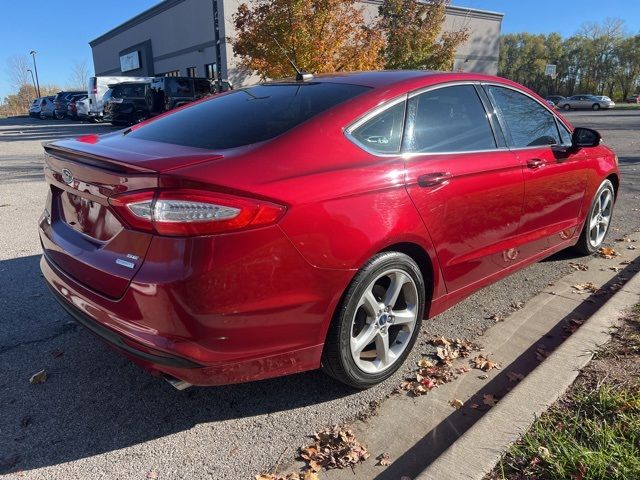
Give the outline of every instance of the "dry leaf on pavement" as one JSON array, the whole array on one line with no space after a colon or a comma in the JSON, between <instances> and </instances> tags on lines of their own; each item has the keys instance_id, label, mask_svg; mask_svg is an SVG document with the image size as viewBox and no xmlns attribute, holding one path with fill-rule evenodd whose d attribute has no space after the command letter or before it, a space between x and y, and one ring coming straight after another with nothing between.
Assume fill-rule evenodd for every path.
<instances>
[{"instance_id":1,"label":"dry leaf on pavement","mask_svg":"<svg viewBox=\"0 0 640 480\"><path fill-rule=\"evenodd\" d=\"M488 406L491 407L495 406L497 402L497 400L493 394L484 394L483 397L483 403Z\"/></svg>"},{"instance_id":2,"label":"dry leaf on pavement","mask_svg":"<svg viewBox=\"0 0 640 480\"><path fill-rule=\"evenodd\" d=\"M450 399L449 404L457 410L459 410L465 404L459 399L455 398L451 400Z\"/></svg>"},{"instance_id":3,"label":"dry leaf on pavement","mask_svg":"<svg viewBox=\"0 0 640 480\"><path fill-rule=\"evenodd\" d=\"M586 282L586 283L577 284L572 286L574 290L573 294L574 293L582 294L585 293L595 293L599 290L598 289L594 284L590 282Z\"/></svg>"},{"instance_id":4,"label":"dry leaf on pavement","mask_svg":"<svg viewBox=\"0 0 640 480\"><path fill-rule=\"evenodd\" d=\"M152 480L156 480L158 477L158 472L154 470L151 470L147 472L146 477L147 479Z\"/></svg>"},{"instance_id":5,"label":"dry leaf on pavement","mask_svg":"<svg viewBox=\"0 0 640 480\"><path fill-rule=\"evenodd\" d=\"M488 371L494 368L500 369L498 364L489 359L488 355L480 354L472 360L473 366L474 368L483 370L484 371Z\"/></svg>"},{"instance_id":6,"label":"dry leaf on pavement","mask_svg":"<svg viewBox=\"0 0 640 480\"><path fill-rule=\"evenodd\" d=\"M45 382L47 379L47 375L46 370L42 370L32 375L29 380L30 384L37 384Z\"/></svg>"},{"instance_id":7,"label":"dry leaf on pavement","mask_svg":"<svg viewBox=\"0 0 640 480\"><path fill-rule=\"evenodd\" d=\"M580 263L570 262L569 265L574 269L578 271L585 271L589 269L588 265Z\"/></svg>"},{"instance_id":8,"label":"dry leaf on pavement","mask_svg":"<svg viewBox=\"0 0 640 480\"><path fill-rule=\"evenodd\" d=\"M599 256L606 259L611 259L620 255L613 248L609 247L601 247L598 251Z\"/></svg>"},{"instance_id":9,"label":"dry leaf on pavement","mask_svg":"<svg viewBox=\"0 0 640 480\"><path fill-rule=\"evenodd\" d=\"M300 449L300 455L308 464L312 471L320 471L322 468L327 469L340 469L348 467L352 467L363 461L369 457L367 450L355 437L352 431L347 429L343 429L338 426L332 426L314 434L315 443Z\"/></svg>"},{"instance_id":10,"label":"dry leaf on pavement","mask_svg":"<svg viewBox=\"0 0 640 480\"><path fill-rule=\"evenodd\" d=\"M506 375L511 382L517 382L523 379L524 379L524 375L522 374L510 371L506 373Z\"/></svg>"},{"instance_id":11,"label":"dry leaf on pavement","mask_svg":"<svg viewBox=\"0 0 640 480\"><path fill-rule=\"evenodd\" d=\"M381 454L376 458L378 462L377 465L386 467L387 466L391 465L390 454L386 452Z\"/></svg>"}]
</instances>

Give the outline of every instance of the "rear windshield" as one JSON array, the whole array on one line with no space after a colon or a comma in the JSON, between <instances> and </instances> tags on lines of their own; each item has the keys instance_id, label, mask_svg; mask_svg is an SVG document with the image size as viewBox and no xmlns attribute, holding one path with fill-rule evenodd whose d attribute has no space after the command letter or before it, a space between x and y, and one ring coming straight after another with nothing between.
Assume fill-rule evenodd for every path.
<instances>
[{"instance_id":1,"label":"rear windshield","mask_svg":"<svg viewBox=\"0 0 640 480\"><path fill-rule=\"evenodd\" d=\"M145 84L141 83L139 84L128 84L116 85L111 92L111 96L117 98L145 97Z\"/></svg>"},{"instance_id":2,"label":"rear windshield","mask_svg":"<svg viewBox=\"0 0 640 480\"><path fill-rule=\"evenodd\" d=\"M369 87L348 84L328 83L302 83L300 84L274 84L260 85L240 90L202 102L153 121L129 133L132 137L142 139L201 148L216 149L234 148L271 139L291 129L318 114L366 91Z\"/></svg>"}]
</instances>

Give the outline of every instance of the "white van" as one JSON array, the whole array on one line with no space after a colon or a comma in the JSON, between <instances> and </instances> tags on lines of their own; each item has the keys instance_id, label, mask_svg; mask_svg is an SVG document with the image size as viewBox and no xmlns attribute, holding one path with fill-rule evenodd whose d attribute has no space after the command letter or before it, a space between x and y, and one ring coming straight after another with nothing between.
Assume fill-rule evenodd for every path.
<instances>
[{"instance_id":1,"label":"white van","mask_svg":"<svg viewBox=\"0 0 640 480\"><path fill-rule=\"evenodd\" d=\"M141 77L119 76L95 76L89 78L88 89L89 108L88 117L99 121L102 120L103 112L103 98L108 89L110 84L115 84L125 82L134 82L138 81L143 82L150 82L154 77Z\"/></svg>"}]
</instances>

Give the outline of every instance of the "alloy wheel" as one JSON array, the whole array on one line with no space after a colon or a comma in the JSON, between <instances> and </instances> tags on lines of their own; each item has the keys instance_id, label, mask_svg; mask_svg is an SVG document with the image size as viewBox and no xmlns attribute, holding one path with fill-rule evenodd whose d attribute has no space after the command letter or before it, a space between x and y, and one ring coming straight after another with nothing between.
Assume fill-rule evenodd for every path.
<instances>
[{"instance_id":1,"label":"alloy wheel","mask_svg":"<svg viewBox=\"0 0 640 480\"><path fill-rule=\"evenodd\" d=\"M350 348L352 357L357 367L367 373L379 373L388 369L397 362L409 344L416 324L418 313L418 293L415 281L405 272L398 269L390 269L381 274L367 286L359 301L351 326Z\"/></svg>"},{"instance_id":2,"label":"alloy wheel","mask_svg":"<svg viewBox=\"0 0 640 480\"><path fill-rule=\"evenodd\" d=\"M599 247L603 240L607 232L612 215L613 205L613 192L608 188L604 188L600 193L592 209L589 224L589 232L588 236L590 245L595 248Z\"/></svg>"}]
</instances>

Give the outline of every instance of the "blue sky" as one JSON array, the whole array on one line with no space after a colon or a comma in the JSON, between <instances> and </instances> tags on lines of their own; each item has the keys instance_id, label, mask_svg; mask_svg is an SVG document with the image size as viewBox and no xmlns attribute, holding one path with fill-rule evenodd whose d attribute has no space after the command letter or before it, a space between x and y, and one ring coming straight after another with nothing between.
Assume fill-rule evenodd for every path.
<instances>
[{"instance_id":1,"label":"blue sky","mask_svg":"<svg viewBox=\"0 0 640 480\"><path fill-rule=\"evenodd\" d=\"M30 0L26 1L4 0L2 11L2 26L0 36L0 98L10 93L9 79L6 70L7 57L18 54L28 54L32 49L37 51L38 70L41 84L54 84L65 86L70 78L69 67L76 61L86 60L92 72L91 52L88 42L108 30L157 3L159 0L111 0L107 2L80 0ZM534 33L545 33L556 31L565 36L575 33L582 23L589 21L601 21L607 17L623 18L630 33L640 33L640 0L454 0L452 4L501 12L505 14L502 29L503 33L526 31Z\"/></svg>"}]
</instances>

